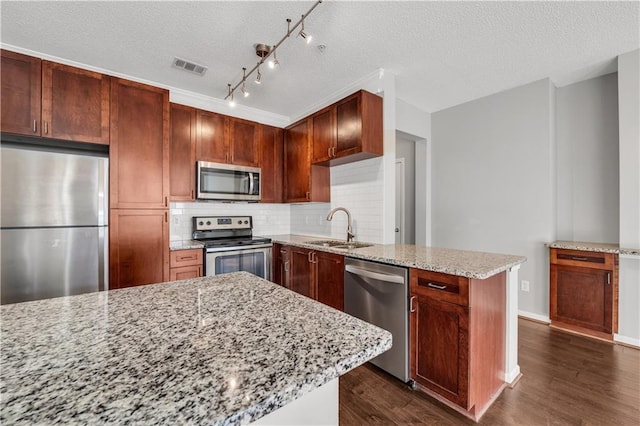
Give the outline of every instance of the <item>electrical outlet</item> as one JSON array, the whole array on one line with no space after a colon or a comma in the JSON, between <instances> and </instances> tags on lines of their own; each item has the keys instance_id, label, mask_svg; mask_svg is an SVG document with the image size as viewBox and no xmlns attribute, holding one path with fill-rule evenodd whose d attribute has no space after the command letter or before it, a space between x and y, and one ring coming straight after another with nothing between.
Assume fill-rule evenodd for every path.
<instances>
[{"instance_id":1,"label":"electrical outlet","mask_svg":"<svg viewBox=\"0 0 640 426\"><path fill-rule=\"evenodd\" d=\"M179 218L180 220L179 216L175 215L177 216L172 216L172 224L177 226L178 224L179 226Z\"/></svg>"},{"instance_id":2,"label":"electrical outlet","mask_svg":"<svg viewBox=\"0 0 640 426\"><path fill-rule=\"evenodd\" d=\"M521 283L521 290L524 292L529 292L530 290L530 282L526 280L522 280Z\"/></svg>"}]
</instances>

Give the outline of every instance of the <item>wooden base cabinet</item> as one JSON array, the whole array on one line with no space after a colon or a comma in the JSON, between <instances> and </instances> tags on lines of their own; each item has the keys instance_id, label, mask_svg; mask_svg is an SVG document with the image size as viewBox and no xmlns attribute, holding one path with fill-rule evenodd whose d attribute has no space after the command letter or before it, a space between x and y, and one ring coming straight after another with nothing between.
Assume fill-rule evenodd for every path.
<instances>
[{"instance_id":1,"label":"wooden base cabinet","mask_svg":"<svg viewBox=\"0 0 640 426\"><path fill-rule=\"evenodd\" d=\"M201 277L203 269L203 249L189 249L185 250L170 251L170 281L189 279Z\"/></svg>"},{"instance_id":2,"label":"wooden base cabinet","mask_svg":"<svg viewBox=\"0 0 640 426\"><path fill-rule=\"evenodd\" d=\"M110 239L110 265L109 288L114 289L169 281L169 233L168 210L134 209L111 209L109 229Z\"/></svg>"},{"instance_id":3,"label":"wooden base cabinet","mask_svg":"<svg viewBox=\"0 0 640 426\"><path fill-rule=\"evenodd\" d=\"M476 421L499 395L505 386L504 373L506 300L506 276L504 272L483 280L474 279L414 269L410 270L410 375L422 390Z\"/></svg>"},{"instance_id":4,"label":"wooden base cabinet","mask_svg":"<svg viewBox=\"0 0 640 426\"><path fill-rule=\"evenodd\" d=\"M293 246L274 244L272 273L273 281L289 289L342 311L344 310L344 256L336 254Z\"/></svg>"},{"instance_id":5,"label":"wooden base cabinet","mask_svg":"<svg viewBox=\"0 0 640 426\"><path fill-rule=\"evenodd\" d=\"M550 317L552 326L558 327L609 340L613 339L613 333L617 332L618 266L618 254L610 253L590 252L550 248Z\"/></svg>"}]
</instances>

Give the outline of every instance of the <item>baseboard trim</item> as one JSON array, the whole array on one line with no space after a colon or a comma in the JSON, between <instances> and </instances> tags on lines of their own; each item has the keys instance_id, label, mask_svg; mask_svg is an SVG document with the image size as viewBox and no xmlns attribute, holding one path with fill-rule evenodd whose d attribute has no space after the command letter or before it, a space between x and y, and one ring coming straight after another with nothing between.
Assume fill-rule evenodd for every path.
<instances>
[{"instance_id":1,"label":"baseboard trim","mask_svg":"<svg viewBox=\"0 0 640 426\"><path fill-rule=\"evenodd\" d=\"M613 338L615 342L623 345L632 347L636 349L640 349L640 339L637 339L625 336L618 334L614 334Z\"/></svg>"},{"instance_id":2,"label":"baseboard trim","mask_svg":"<svg viewBox=\"0 0 640 426\"><path fill-rule=\"evenodd\" d=\"M546 324L550 324L550 318L547 316L534 313L520 310L518 312L518 316L527 319Z\"/></svg>"}]
</instances>

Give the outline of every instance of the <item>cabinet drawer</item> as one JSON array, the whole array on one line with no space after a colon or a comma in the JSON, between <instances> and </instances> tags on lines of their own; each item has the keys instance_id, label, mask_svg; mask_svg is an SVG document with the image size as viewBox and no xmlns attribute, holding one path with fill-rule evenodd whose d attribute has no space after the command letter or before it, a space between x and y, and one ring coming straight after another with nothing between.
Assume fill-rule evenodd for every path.
<instances>
[{"instance_id":1,"label":"cabinet drawer","mask_svg":"<svg viewBox=\"0 0 640 426\"><path fill-rule=\"evenodd\" d=\"M203 249L190 249L188 250L183 250L171 251L170 256L170 266L171 268L187 266L203 266Z\"/></svg>"},{"instance_id":2,"label":"cabinet drawer","mask_svg":"<svg viewBox=\"0 0 640 426\"><path fill-rule=\"evenodd\" d=\"M170 281L198 278L202 276L202 264L197 266L186 266L175 268L170 268Z\"/></svg>"},{"instance_id":3,"label":"cabinet drawer","mask_svg":"<svg viewBox=\"0 0 640 426\"><path fill-rule=\"evenodd\" d=\"M574 250L550 248L550 261L552 264L572 266L577 266L589 268L611 270L614 266L614 253L608 253Z\"/></svg>"},{"instance_id":4,"label":"cabinet drawer","mask_svg":"<svg viewBox=\"0 0 640 426\"><path fill-rule=\"evenodd\" d=\"M448 302L464 306L469 306L469 281L467 278L448 274L434 272L415 269L410 269L411 295L421 295Z\"/></svg>"}]
</instances>

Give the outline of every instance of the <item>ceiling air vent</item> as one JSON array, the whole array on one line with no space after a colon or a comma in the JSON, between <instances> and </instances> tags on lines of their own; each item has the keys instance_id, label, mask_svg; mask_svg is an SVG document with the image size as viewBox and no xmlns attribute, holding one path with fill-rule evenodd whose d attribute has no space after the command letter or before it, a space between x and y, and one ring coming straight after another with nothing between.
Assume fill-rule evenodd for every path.
<instances>
[{"instance_id":1,"label":"ceiling air vent","mask_svg":"<svg viewBox=\"0 0 640 426\"><path fill-rule=\"evenodd\" d=\"M175 57L172 64L173 67L180 69L202 76L206 73L208 67L191 62L177 57Z\"/></svg>"}]
</instances>

